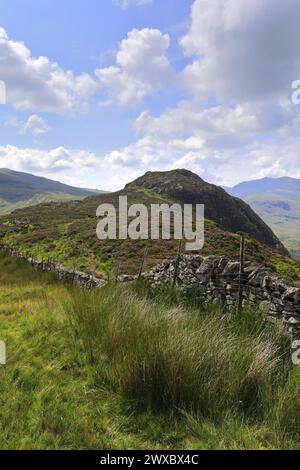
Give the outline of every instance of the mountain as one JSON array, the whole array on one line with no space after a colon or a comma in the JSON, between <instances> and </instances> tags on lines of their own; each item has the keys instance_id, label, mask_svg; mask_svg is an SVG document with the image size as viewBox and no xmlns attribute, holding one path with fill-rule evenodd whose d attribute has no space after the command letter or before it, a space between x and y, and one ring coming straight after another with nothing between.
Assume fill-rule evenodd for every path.
<instances>
[{"instance_id":1,"label":"mountain","mask_svg":"<svg viewBox=\"0 0 300 470\"><path fill-rule=\"evenodd\" d=\"M225 191L206 183L192 173L181 170L176 172L148 174L142 178L128 185L122 191L88 197L82 200L63 202L51 202L17 210L10 214L0 216L0 244L5 243L21 252L38 259L52 259L71 269L108 276L115 276L116 271L123 274L138 274L146 248L147 254L145 269L150 269L166 258L176 256L178 244L177 240L99 240L96 236L96 229L99 219L95 216L98 205L108 203L118 207L120 195L127 195L129 204L145 204L150 210L151 204L156 204L192 201L207 203L205 226L205 244L200 253L204 256L214 255L221 256L225 255L233 260L239 260L239 235L232 229L223 227L233 227L232 221L225 218L233 216L235 227L245 231L244 222L248 223L248 229L256 233L255 222L270 238L271 244L262 243L249 234L246 240L246 260L267 267L277 273L290 275L296 278L300 277L300 269L296 262L286 255L284 250L274 235L247 205L225 193ZM166 192L174 193L174 197L168 196ZM181 188L187 186L187 194ZM165 184L171 179L175 183ZM236 221L236 210L240 214ZM150 184L153 189L147 189ZM144 180L145 186L141 185Z\"/></svg>"},{"instance_id":2,"label":"mountain","mask_svg":"<svg viewBox=\"0 0 300 470\"><path fill-rule=\"evenodd\" d=\"M182 203L189 204L205 204L205 216L209 219L220 225L223 229L233 232L238 232L242 231L252 236L257 240L283 253L287 254L287 250L266 224L246 203L239 199L228 194L224 189L206 182L197 175L187 170L182 169L165 172L148 172L143 176L126 186L127 188L136 187L141 187L152 190L160 194L164 194Z\"/></svg>"},{"instance_id":3,"label":"mountain","mask_svg":"<svg viewBox=\"0 0 300 470\"><path fill-rule=\"evenodd\" d=\"M0 169L0 211L5 212L10 212L17 208L38 204L38 203L59 200L67 200L81 198L97 193L99 191L79 188L66 185L59 182L25 173L13 171L8 169Z\"/></svg>"},{"instance_id":4,"label":"mountain","mask_svg":"<svg viewBox=\"0 0 300 470\"><path fill-rule=\"evenodd\" d=\"M298 179L287 177L283 177L281 178L266 178L255 180L243 182L233 187L228 189L232 195L243 198L250 196L261 194L271 194L281 196L285 196L289 197L292 196L292 198L299 199L300 191L300 179Z\"/></svg>"},{"instance_id":5,"label":"mountain","mask_svg":"<svg viewBox=\"0 0 300 470\"><path fill-rule=\"evenodd\" d=\"M274 232L290 251L294 257L300 259L300 179L284 177L285 178L265 178L258 180L244 182L232 188L226 189L231 195L239 197L245 200L262 218L273 230Z\"/></svg>"}]
</instances>

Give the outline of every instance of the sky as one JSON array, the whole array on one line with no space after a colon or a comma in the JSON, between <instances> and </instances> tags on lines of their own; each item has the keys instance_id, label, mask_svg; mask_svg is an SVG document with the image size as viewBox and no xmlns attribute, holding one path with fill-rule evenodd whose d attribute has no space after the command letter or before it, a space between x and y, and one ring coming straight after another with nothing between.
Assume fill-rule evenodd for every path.
<instances>
[{"instance_id":1,"label":"sky","mask_svg":"<svg viewBox=\"0 0 300 470\"><path fill-rule=\"evenodd\" d=\"M292 101L292 83L300 79L300 29L298 25L300 14L300 0L142 0L2 0L0 14L0 80L6 87L6 104L0 104L0 167L32 173L78 186L112 190L120 189L128 182L150 170L190 169L208 181L219 185L232 186L242 181L259 178L288 176L300 178L300 105Z\"/></svg>"}]
</instances>

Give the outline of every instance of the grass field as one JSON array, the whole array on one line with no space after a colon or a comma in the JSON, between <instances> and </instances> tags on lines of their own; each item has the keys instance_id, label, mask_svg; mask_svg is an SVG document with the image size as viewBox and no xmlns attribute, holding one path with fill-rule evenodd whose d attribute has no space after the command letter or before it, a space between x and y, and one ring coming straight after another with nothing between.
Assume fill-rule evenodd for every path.
<instances>
[{"instance_id":1,"label":"grass field","mask_svg":"<svg viewBox=\"0 0 300 470\"><path fill-rule=\"evenodd\" d=\"M215 310L204 311L196 302L161 293L151 300L146 286L142 284L127 286L110 285L103 289L91 292L83 292L59 282L53 275L36 272L28 265L0 254L0 339L7 343L7 366L0 366L0 449L257 449L300 449L300 368L291 365L287 336L254 312L245 312L241 318L223 317Z\"/></svg>"}]
</instances>

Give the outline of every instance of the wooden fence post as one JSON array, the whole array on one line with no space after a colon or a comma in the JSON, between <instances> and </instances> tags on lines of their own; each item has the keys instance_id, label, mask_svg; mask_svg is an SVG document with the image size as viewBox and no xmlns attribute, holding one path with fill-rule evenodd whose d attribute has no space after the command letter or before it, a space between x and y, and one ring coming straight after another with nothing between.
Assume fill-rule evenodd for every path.
<instances>
[{"instance_id":1,"label":"wooden fence post","mask_svg":"<svg viewBox=\"0 0 300 470\"><path fill-rule=\"evenodd\" d=\"M119 261L117 266L116 275L115 281L117 284L119 279L121 267L121 261Z\"/></svg>"},{"instance_id":2,"label":"wooden fence post","mask_svg":"<svg viewBox=\"0 0 300 470\"><path fill-rule=\"evenodd\" d=\"M138 278L140 279L142 275L144 267L148 253L148 248L145 248L143 257L140 268Z\"/></svg>"},{"instance_id":3,"label":"wooden fence post","mask_svg":"<svg viewBox=\"0 0 300 470\"><path fill-rule=\"evenodd\" d=\"M182 239L180 239L178 245L177 256L176 256L174 272L173 282L172 287L174 288L176 285L176 283L178 275L179 264L181 255L182 243Z\"/></svg>"},{"instance_id":4,"label":"wooden fence post","mask_svg":"<svg viewBox=\"0 0 300 470\"><path fill-rule=\"evenodd\" d=\"M240 261L239 276L238 297L238 303L237 310L238 314L241 314L243 305L243 293L244 273L245 253L245 235L241 233L240 244Z\"/></svg>"}]
</instances>

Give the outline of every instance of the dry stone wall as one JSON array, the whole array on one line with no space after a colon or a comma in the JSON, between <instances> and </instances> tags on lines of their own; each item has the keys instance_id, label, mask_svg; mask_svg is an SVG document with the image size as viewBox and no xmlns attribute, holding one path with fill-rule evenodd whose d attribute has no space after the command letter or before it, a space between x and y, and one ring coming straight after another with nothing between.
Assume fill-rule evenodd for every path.
<instances>
[{"instance_id":1,"label":"dry stone wall","mask_svg":"<svg viewBox=\"0 0 300 470\"><path fill-rule=\"evenodd\" d=\"M232 261L225 257L218 257L212 256L205 258L198 256L181 256L178 270L177 285L179 289L187 289L193 286L197 289L204 303L214 303L228 309L236 308L237 303L239 280L239 263ZM290 279L276 276L269 272L263 267L258 267L246 262L243 279L242 280L244 304L251 304L257 306L273 318L283 321L292 335L296 338L300 337L300 289L295 287ZM175 261L166 260L147 273L142 276L155 287L171 283L174 277Z\"/></svg>"},{"instance_id":2,"label":"dry stone wall","mask_svg":"<svg viewBox=\"0 0 300 470\"><path fill-rule=\"evenodd\" d=\"M87 289L93 289L91 288L101 287L106 284L106 281L85 273L72 270L73 271L68 270L63 266L57 263L50 261L38 261L31 257L26 256L18 252L14 249L7 245L0 244L0 249L1 249L17 259L24 260L31 264L35 269L54 272L59 278L69 283L72 283L80 285L80 287Z\"/></svg>"},{"instance_id":3,"label":"dry stone wall","mask_svg":"<svg viewBox=\"0 0 300 470\"><path fill-rule=\"evenodd\" d=\"M177 288L185 290L192 287L196 288L204 304L218 304L225 309L234 309L237 304L239 277L239 263L232 261L225 257L218 257L212 256L205 258L198 256L181 256L178 267ZM300 338L300 289L295 287L290 279L276 276L262 267L255 266L250 263L246 263L242 281L243 289L243 298L244 304L251 304L261 309L274 319L283 321L294 338ZM25 260L37 269L55 272L60 279L70 283L75 283L86 289L101 287L106 284L106 280L80 272L68 270L59 264L51 262L42 262L26 256L6 245L0 243L0 248L16 258ZM149 282L154 288L174 282L175 260L165 260L150 271L142 274L143 278ZM118 281L127 282L134 280L136 276L120 275Z\"/></svg>"}]
</instances>

